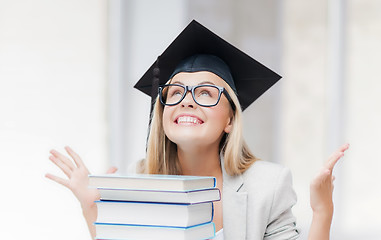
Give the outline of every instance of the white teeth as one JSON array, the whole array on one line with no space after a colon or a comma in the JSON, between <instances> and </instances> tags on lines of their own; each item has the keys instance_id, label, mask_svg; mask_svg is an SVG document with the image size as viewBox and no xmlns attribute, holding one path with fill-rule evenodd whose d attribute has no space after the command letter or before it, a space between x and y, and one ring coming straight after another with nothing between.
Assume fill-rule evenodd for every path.
<instances>
[{"instance_id":1,"label":"white teeth","mask_svg":"<svg viewBox=\"0 0 381 240\"><path fill-rule=\"evenodd\" d=\"M200 124L200 121L197 119L192 117L186 116L182 116L184 117L179 117L177 121L179 123L187 123Z\"/></svg>"}]
</instances>

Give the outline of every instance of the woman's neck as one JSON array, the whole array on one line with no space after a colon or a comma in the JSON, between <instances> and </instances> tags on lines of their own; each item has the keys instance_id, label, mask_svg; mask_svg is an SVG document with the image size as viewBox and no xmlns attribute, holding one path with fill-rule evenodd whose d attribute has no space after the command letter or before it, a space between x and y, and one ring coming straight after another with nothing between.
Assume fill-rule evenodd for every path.
<instances>
[{"instance_id":1,"label":"woman's neck","mask_svg":"<svg viewBox=\"0 0 381 240\"><path fill-rule=\"evenodd\" d=\"M177 151L179 162L182 170L182 174L186 175L205 176L214 176L218 178L222 176L220 161L219 149L218 146L213 149L209 148L205 148L199 149L201 148L191 149L182 149L178 147Z\"/></svg>"}]
</instances>

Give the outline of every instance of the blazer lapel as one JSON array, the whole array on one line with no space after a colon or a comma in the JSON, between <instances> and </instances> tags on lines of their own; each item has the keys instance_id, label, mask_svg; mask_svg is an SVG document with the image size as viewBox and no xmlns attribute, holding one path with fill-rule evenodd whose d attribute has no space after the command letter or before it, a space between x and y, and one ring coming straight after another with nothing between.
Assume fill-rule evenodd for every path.
<instances>
[{"instance_id":1,"label":"blazer lapel","mask_svg":"<svg viewBox=\"0 0 381 240\"><path fill-rule=\"evenodd\" d=\"M244 191L243 184L244 184L243 180L242 175L236 176L228 176L222 166L223 176L223 192L222 196L223 200L223 222L224 240L246 240L246 224L247 192Z\"/></svg>"}]
</instances>

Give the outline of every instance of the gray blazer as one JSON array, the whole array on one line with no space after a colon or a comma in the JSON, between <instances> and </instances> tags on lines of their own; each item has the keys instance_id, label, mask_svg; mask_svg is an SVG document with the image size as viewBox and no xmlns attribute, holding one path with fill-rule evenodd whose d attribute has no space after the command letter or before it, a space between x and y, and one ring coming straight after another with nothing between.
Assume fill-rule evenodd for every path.
<instances>
[{"instance_id":1,"label":"gray blazer","mask_svg":"<svg viewBox=\"0 0 381 240\"><path fill-rule=\"evenodd\" d=\"M295 222L296 220L292 213L291 208L296 202L296 195L292 187L292 179L290 171L286 168L280 165L260 160L254 163L244 174L234 177L227 175L223 167L223 226L224 240L280 240L297 239L299 235Z\"/></svg>"}]
</instances>

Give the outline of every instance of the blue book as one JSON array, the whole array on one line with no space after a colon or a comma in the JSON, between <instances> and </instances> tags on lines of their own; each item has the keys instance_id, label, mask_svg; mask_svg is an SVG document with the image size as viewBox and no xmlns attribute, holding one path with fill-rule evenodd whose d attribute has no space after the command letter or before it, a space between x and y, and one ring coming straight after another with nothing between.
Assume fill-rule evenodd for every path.
<instances>
[{"instance_id":1,"label":"blue book","mask_svg":"<svg viewBox=\"0 0 381 240\"><path fill-rule=\"evenodd\" d=\"M213 222L204 224L203 224L185 228L173 227L150 226L138 225L108 224L95 223L96 233L96 239L115 240L130 240L134 239L147 240L196 240L210 239L215 237L215 226Z\"/></svg>"},{"instance_id":2,"label":"blue book","mask_svg":"<svg viewBox=\"0 0 381 240\"><path fill-rule=\"evenodd\" d=\"M140 174L128 175L123 176L114 174L110 174L106 175L89 175L89 187L95 188L122 189L156 190L173 191L186 191L213 188L216 186L216 180L214 177L200 176L169 175Z\"/></svg>"},{"instance_id":3,"label":"blue book","mask_svg":"<svg viewBox=\"0 0 381 240\"><path fill-rule=\"evenodd\" d=\"M157 226L180 227L188 227L211 222L213 219L213 214L214 210L212 202L199 203L195 204L153 203L155 202L134 202L112 201L96 201L97 209L98 207L97 223L127 224L130 225L150 225Z\"/></svg>"},{"instance_id":4,"label":"blue book","mask_svg":"<svg viewBox=\"0 0 381 240\"><path fill-rule=\"evenodd\" d=\"M192 204L206 202L215 201L219 201L221 197L220 192L218 188L203 189L199 190L183 191L173 191L151 190L129 189L120 189L98 188L100 195L100 200L130 201L152 202L173 203L183 203Z\"/></svg>"}]
</instances>

